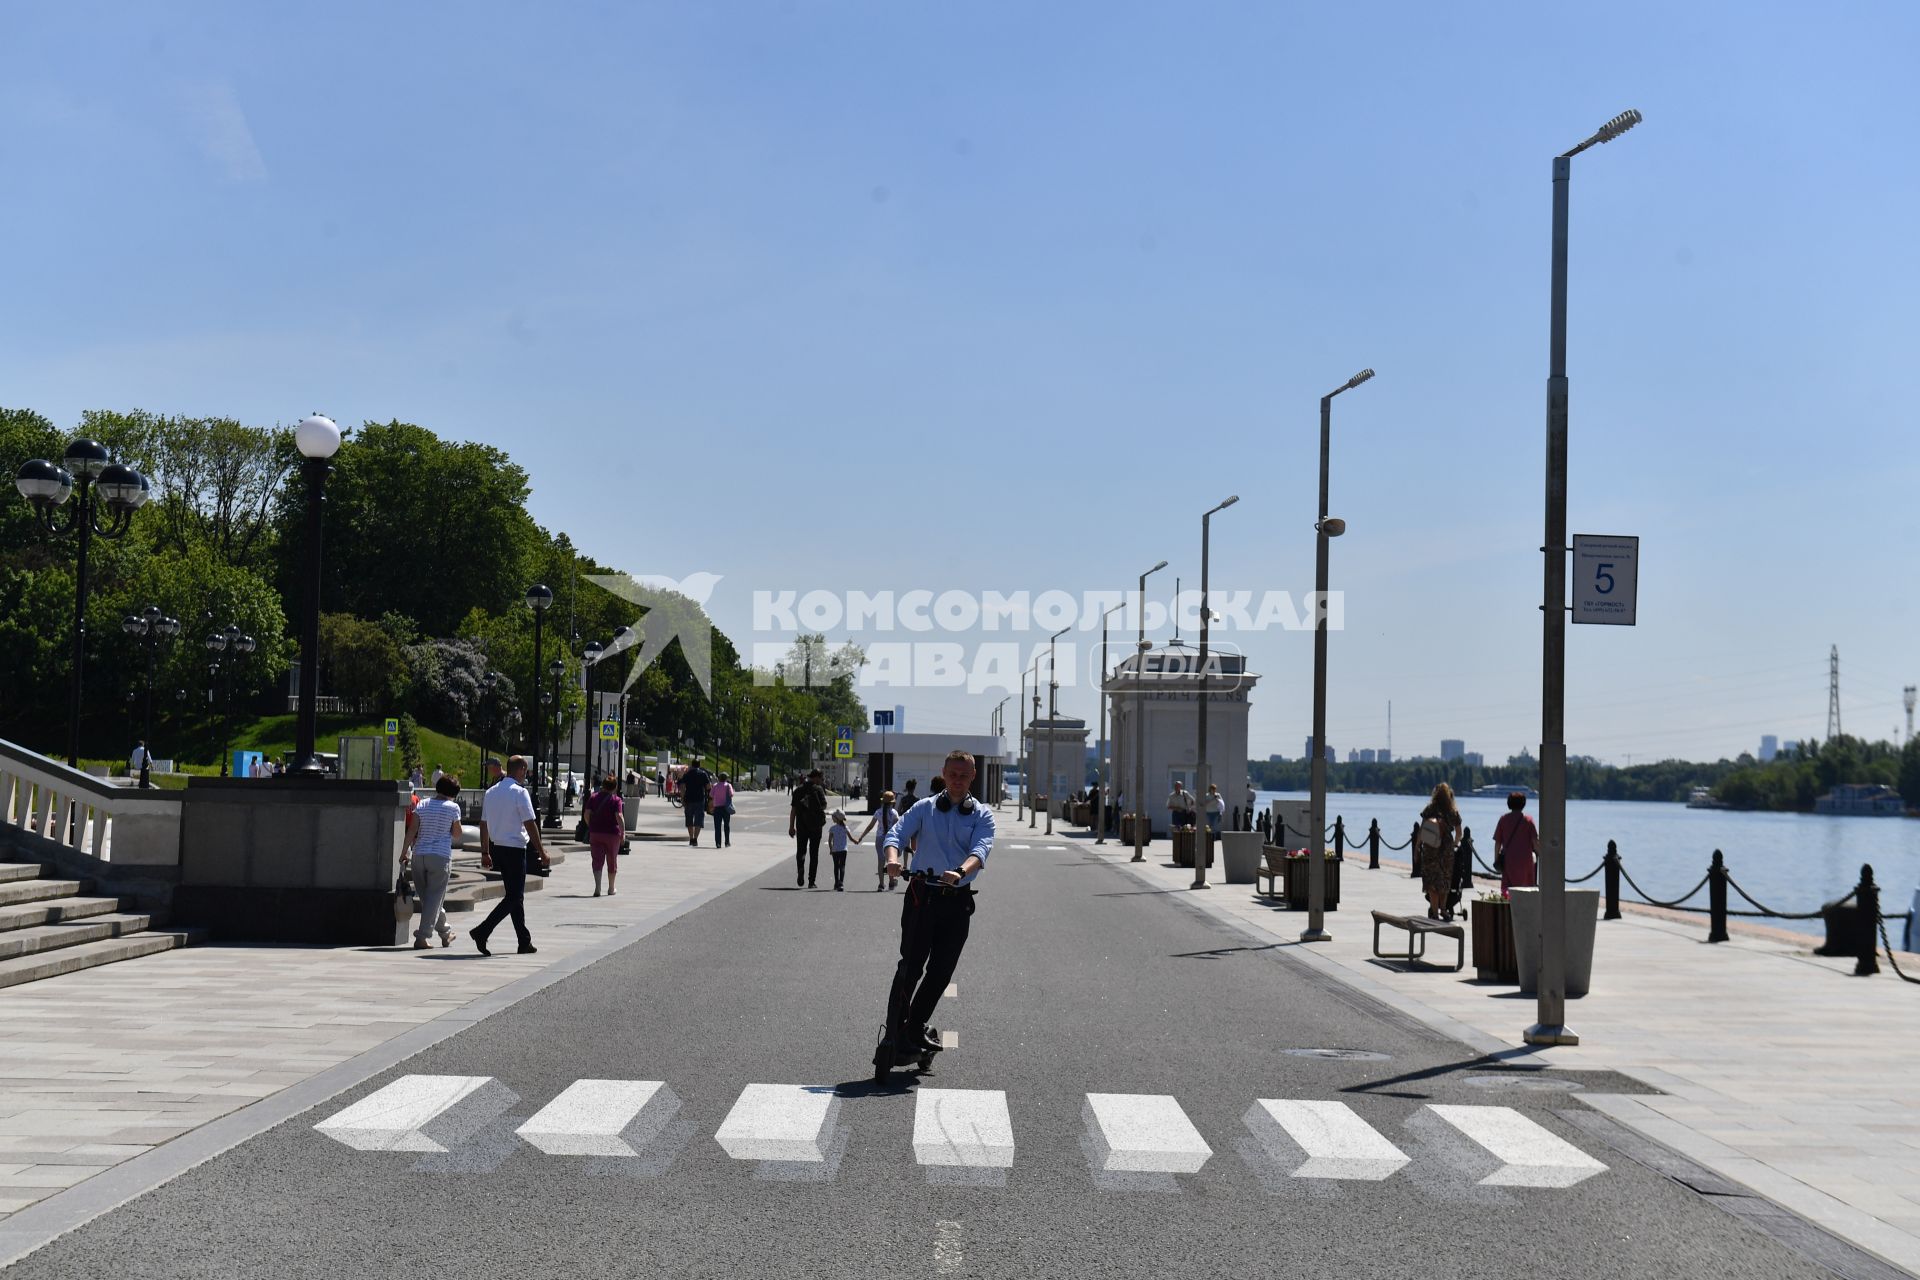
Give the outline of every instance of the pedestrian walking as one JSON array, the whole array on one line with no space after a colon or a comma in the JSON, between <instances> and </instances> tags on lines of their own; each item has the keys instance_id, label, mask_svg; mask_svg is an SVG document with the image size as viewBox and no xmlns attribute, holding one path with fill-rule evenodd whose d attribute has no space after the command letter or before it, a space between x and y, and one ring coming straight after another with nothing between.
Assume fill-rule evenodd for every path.
<instances>
[{"instance_id":1,"label":"pedestrian walking","mask_svg":"<svg viewBox=\"0 0 1920 1280\"><path fill-rule=\"evenodd\" d=\"M1197 803L1194 796L1184 788L1184 781L1176 780L1174 790L1169 796L1166 804L1170 817L1170 829L1190 828L1194 826Z\"/></svg>"},{"instance_id":2,"label":"pedestrian walking","mask_svg":"<svg viewBox=\"0 0 1920 1280\"><path fill-rule=\"evenodd\" d=\"M790 804L789 837L796 839L796 886L815 887L821 838L827 812L827 798L821 782L821 770L815 769L808 774L805 782L794 788Z\"/></svg>"},{"instance_id":3,"label":"pedestrian walking","mask_svg":"<svg viewBox=\"0 0 1920 1280\"><path fill-rule=\"evenodd\" d=\"M409 785L411 789L417 790L422 789L425 785L424 773L420 765L415 764L409 772Z\"/></svg>"},{"instance_id":4,"label":"pedestrian walking","mask_svg":"<svg viewBox=\"0 0 1920 1280\"><path fill-rule=\"evenodd\" d=\"M704 826L707 809L708 792L713 784L713 778L702 766L699 758L695 757L679 780L679 789L689 845L697 847L699 835Z\"/></svg>"},{"instance_id":5,"label":"pedestrian walking","mask_svg":"<svg viewBox=\"0 0 1920 1280\"><path fill-rule=\"evenodd\" d=\"M614 895L620 848L624 836L623 801L615 785L614 776L610 773L603 776L598 789L583 802L583 817L588 827L590 853L595 897L601 896L601 884L603 865L605 870L607 896Z\"/></svg>"},{"instance_id":6,"label":"pedestrian walking","mask_svg":"<svg viewBox=\"0 0 1920 1280\"><path fill-rule=\"evenodd\" d=\"M884 1075L899 1058L941 1047L939 1032L928 1021L952 978L969 933L975 906L972 885L991 851L996 825L990 808L977 802L970 793L977 767L971 753L955 750L948 755L942 770L947 792L938 799L914 806L883 838L888 876L896 878L906 871L901 851L912 841L916 846L914 873L928 872L927 878L912 880L904 896L899 959L889 993L886 1024L875 1057L875 1069Z\"/></svg>"},{"instance_id":7,"label":"pedestrian walking","mask_svg":"<svg viewBox=\"0 0 1920 1280\"><path fill-rule=\"evenodd\" d=\"M432 783L436 788L441 779L446 776L442 766L436 764L432 774Z\"/></svg>"},{"instance_id":8,"label":"pedestrian walking","mask_svg":"<svg viewBox=\"0 0 1920 1280\"><path fill-rule=\"evenodd\" d=\"M733 801L736 789L731 782L729 774L722 772L708 792L708 806L714 822L715 848L730 847L730 822L734 812Z\"/></svg>"},{"instance_id":9,"label":"pedestrian walking","mask_svg":"<svg viewBox=\"0 0 1920 1280\"><path fill-rule=\"evenodd\" d=\"M575 775L569 770L566 776L564 791L564 809L571 810L574 806L577 793Z\"/></svg>"},{"instance_id":10,"label":"pedestrian walking","mask_svg":"<svg viewBox=\"0 0 1920 1280\"><path fill-rule=\"evenodd\" d=\"M1204 805L1204 816L1209 833L1217 837L1221 832L1225 807L1225 799L1221 794L1217 785L1209 782L1207 795Z\"/></svg>"},{"instance_id":11,"label":"pedestrian walking","mask_svg":"<svg viewBox=\"0 0 1920 1280\"><path fill-rule=\"evenodd\" d=\"M469 934L483 955L488 955L487 939L501 920L511 918L522 954L536 953L525 919L524 896L530 858L543 868L549 867L533 803L524 783L529 765L522 755L509 757L504 777L484 793L481 804L480 835L482 868L498 870L505 893L487 918Z\"/></svg>"},{"instance_id":12,"label":"pedestrian walking","mask_svg":"<svg viewBox=\"0 0 1920 1280\"><path fill-rule=\"evenodd\" d=\"M443 948L452 944L453 936L443 908L449 883L453 846L462 839L461 812L457 799L460 789L458 782L445 776L435 786L435 795L414 806L408 814L401 866L410 869L419 906L419 922L414 931L413 950L429 949L429 937L437 933Z\"/></svg>"},{"instance_id":13,"label":"pedestrian walking","mask_svg":"<svg viewBox=\"0 0 1920 1280\"><path fill-rule=\"evenodd\" d=\"M886 874L885 865L887 854L883 841L886 835L899 820L900 814L895 805L895 793L889 789L881 793L880 802L869 822L855 839L854 843L863 843L867 834L878 828L879 835L874 842L878 865L878 881L876 891L891 890L896 882Z\"/></svg>"},{"instance_id":14,"label":"pedestrian walking","mask_svg":"<svg viewBox=\"0 0 1920 1280\"><path fill-rule=\"evenodd\" d=\"M899 801L899 809L902 814L906 813L917 803L920 798L916 793L917 785L917 779L909 779Z\"/></svg>"},{"instance_id":15,"label":"pedestrian walking","mask_svg":"<svg viewBox=\"0 0 1920 1280\"><path fill-rule=\"evenodd\" d=\"M1257 805L1257 796L1255 790L1250 784L1246 791L1245 826L1243 830L1255 830L1254 822Z\"/></svg>"},{"instance_id":16,"label":"pedestrian walking","mask_svg":"<svg viewBox=\"0 0 1920 1280\"><path fill-rule=\"evenodd\" d=\"M1503 893L1513 888L1532 887L1537 884L1537 863L1538 831L1533 819L1524 812L1527 798L1525 792L1513 791L1507 798L1508 813L1500 818L1494 830L1494 867L1500 874Z\"/></svg>"},{"instance_id":17,"label":"pedestrian walking","mask_svg":"<svg viewBox=\"0 0 1920 1280\"><path fill-rule=\"evenodd\" d=\"M1453 877L1454 854L1463 823L1451 787L1444 781L1434 787L1428 804L1423 810L1416 842L1423 888L1429 903L1428 919L1444 919L1445 905Z\"/></svg>"},{"instance_id":18,"label":"pedestrian walking","mask_svg":"<svg viewBox=\"0 0 1920 1280\"><path fill-rule=\"evenodd\" d=\"M833 886L834 891L844 891L844 880L850 834L843 810L835 809L832 815L832 823L828 830L829 853L832 861L834 881Z\"/></svg>"}]
</instances>

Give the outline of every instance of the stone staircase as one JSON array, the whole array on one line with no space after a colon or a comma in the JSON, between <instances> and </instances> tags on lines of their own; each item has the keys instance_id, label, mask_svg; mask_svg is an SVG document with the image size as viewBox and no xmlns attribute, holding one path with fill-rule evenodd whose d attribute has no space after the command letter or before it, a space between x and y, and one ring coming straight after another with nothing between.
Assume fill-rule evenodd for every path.
<instances>
[{"instance_id":1,"label":"stone staircase","mask_svg":"<svg viewBox=\"0 0 1920 1280\"><path fill-rule=\"evenodd\" d=\"M121 912L118 898L86 896L87 882L50 877L40 865L32 863L0 863L0 988L189 945L202 939L201 930L154 928L150 915Z\"/></svg>"}]
</instances>

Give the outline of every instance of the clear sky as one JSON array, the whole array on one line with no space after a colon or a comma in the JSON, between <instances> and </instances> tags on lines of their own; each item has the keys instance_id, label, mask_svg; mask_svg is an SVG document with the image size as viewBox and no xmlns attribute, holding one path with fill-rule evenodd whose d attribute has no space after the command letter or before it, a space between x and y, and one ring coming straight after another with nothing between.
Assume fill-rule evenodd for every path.
<instances>
[{"instance_id":1,"label":"clear sky","mask_svg":"<svg viewBox=\"0 0 1920 1280\"><path fill-rule=\"evenodd\" d=\"M1498 759L1537 740L1550 158L1629 106L1647 123L1573 162L1571 530L1642 538L1639 626L1572 631L1568 745L1603 758L1712 757L1825 730L1828 646L1840 646L1847 730L1888 737L1919 669L1914 591L1920 194L1911 124L1920 116L1920 13L1911 3L1537 4L1000 3L111 5L72 0L1 8L0 400L70 423L92 406L287 422L318 408L346 423L395 417L503 447L532 474L534 515L604 560L643 574L721 574L709 607L723 629L751 644L754 590L1119 590L1164 556L1155 594L1199 582L1199 514L1232 492L1243 500L1214 518L1213 584L1235 590L1311 590L1318 397L1366 365L1379 377L1336 401L1332 509L1350 523L1332 558L1347 628L1332 638L1330 742L1384 746L1389 699L1397 754L1434 753L1445 735ZM1257 672L1252 751L1299 756L1311 706L1308 632L1241 634ZM872 705L907 704L910 728L982 731L999 692L869 689ZM1084 675L1060 693L1064 713L1096 715ZM863 633L866 642L981 638Z\"/></svg>"}]
</instances>

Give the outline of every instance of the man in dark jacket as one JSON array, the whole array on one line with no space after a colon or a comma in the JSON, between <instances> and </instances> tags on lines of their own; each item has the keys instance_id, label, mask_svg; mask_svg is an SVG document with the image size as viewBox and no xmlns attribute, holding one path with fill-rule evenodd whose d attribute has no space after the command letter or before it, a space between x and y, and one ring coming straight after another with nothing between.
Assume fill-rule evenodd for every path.
<instances>
[{"instance_id":1,"label":"man in dark jacket","mask_svg":"<svg viewBox=\"0 0 1920 1280\"><path fill-rule=\"evenodd\" d=\"M796 886L815 887L821 840L826 820L828 804L820 770L816 769L808 773L806 781L793 790L790 808L789 836L796 839Z\"/></svg>"},{"instance_id":2,"label":"man in dark jacket","mask_svg":"<svg viewBox=\"0 0 1920 1280\"><path fill-rule=\"evenodd\" d=\"M700 833L704 825L708 792L712 782L712 776L702 768L699 758L695 757L678 781L689 845L697 847Z\"/></svg>"}]
</instances>

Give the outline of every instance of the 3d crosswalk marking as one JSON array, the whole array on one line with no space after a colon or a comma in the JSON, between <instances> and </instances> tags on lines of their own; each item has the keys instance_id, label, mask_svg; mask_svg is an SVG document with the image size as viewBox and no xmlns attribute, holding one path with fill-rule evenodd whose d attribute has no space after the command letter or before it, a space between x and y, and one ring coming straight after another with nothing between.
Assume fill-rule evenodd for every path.
<instances>
[{"instance_id":1,"label":"3d crosswalk marking","mask_svg":"<svg viewBox=\"0 0 1920 1280\"><path fill-rule=\"evenodd\" d=\"M516 1131L518 1136L547 1155L632 1157L664 1130L682 1104L664 1082L584 1079L571 1084Z\"/></svg>"},{"instance_id":2,"label":"3d crosswalk marking","mask_svg":"<svg viewBox=\"0 0 1920 1280\"><path fill-rule=\"evenodd\" d=\"M1005 1169L1013 1164L1015 1146L1005 1092L998 1090L970 1090L918 1088L912 1142L916 1162L922 1165Z\"/></svg>"},{"instance_id":3,"label":"3d crosswalk marking","mask_svg":"<svg viewBox=\"0 0 1920 1280\"><path fill-rule=\"evenodd\" d=\"M943 998L949 999L958 998L957 984L950 982L943 991Z\"/></svg>"},{"instance_id":4,"label":"3d crosswalk marking","mask_svg":"<svg viewBox=\"0 0 1920 1280\"><path fill-rule=\"evenodd\" d=\"M1008 848L1016 850L1030 850L1033 846L1026 844L1010 844Z\"/></svg>"},{"instance_id":5,"label":"3d crosswalk marking","mask_svg":"<svg viewBox=\"0 0 1920 1280\"><path fill-rule=\"evenodd\" d=\"M1513 1108L1495 1106L1431 1105L1430 1110L1499 1160L1501 1166L1480 1180L1480 1185L1561 1188L1570 1187L1608 1168Z\"/></svg>"},{"instance_id":6,"label":"3d crosswalk marking","mask_svg":"<svg viewBox=\"0 0 1920 1280\"><path fill-rule=\"evenodd\" d=\"M1095 1168L1102 1172L1198 1173L1213 1152L1174 1097L1167 1095L1087 1094L1082 1114L1089 1127L1090 1146Z\"/></svg>"},{"instance_id":7,"label":"3d crosswalk marking","mask_svg":"<svg viewBox=\"0 0 1920 1280\"><path fill-rule=\"evenodd\" d=\"M942 1050L957 1049L959 1045L959 1037L957 1031L949 1030L941 1030L940 1034Z\"/></svg>"},{"instance_id":8,"label":"3d crosswalk marking","mask_svg":"<svg viewBox=\"0 0 1920 1280\"><path fill-rule=\"evenodd\" d=\"M1290 1173L1292 1177L1383 1181L1410 1162L1407 1156L1342 1102L1259 1099L1243 1118L1243 1122L1276 1161L1289 1162L1296 1150L1307 1159Z\"/></svg>"},{"instance_id":9,"label":"3d crosswalk marking","mask_svg":"<svg viewBox=\"0 0 1920 1280\"><path fill-rule=\"evenodd\" d=\"M735 1160L819 1163L825 1161L832 1141L839 1100L832 1088L758 1083L745 1086L714 1138Z\"/></svg>"},{"instance_id":10,"label":"3d crosswalk marking","mask_svg":"<svg viewBox=\"0 0 1920 1280\"><path fill-rule=\"evenodd\" d=\"M316 1131L359 1151L444 1152L449 1145L473 1136L512 1107L519 1098L491 1076L409 1075L399 1078L313 1127Z\"/></svg>"}]
</instances>

